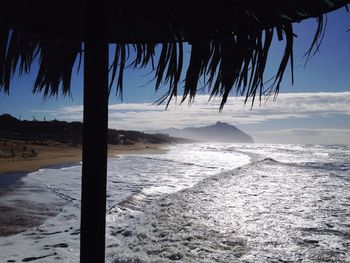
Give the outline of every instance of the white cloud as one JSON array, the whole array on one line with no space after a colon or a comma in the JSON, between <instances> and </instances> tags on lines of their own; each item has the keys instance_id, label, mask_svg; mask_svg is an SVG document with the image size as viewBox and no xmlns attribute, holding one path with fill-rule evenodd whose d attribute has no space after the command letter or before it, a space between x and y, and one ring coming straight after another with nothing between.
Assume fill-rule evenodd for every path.
<instances>
[{"instance_id":1,"label":"white cloud","mask_svg":"<svg viewBox=\"0 0 350 263\"><path fill-rule=\"evenodd\" d=\"M204 95L197 96L194 103L191 106L186 103L179 105L171 104L167 111L164 106L157 106L150 103L124 103L109 105L109 124L110 128L141 130L158 129L173 127L199 126L211 124L217 121L224 121L234 124L249 124L265 122L271 120L285 120L291 118L304 118L314 116L326 116L332 114L343 114L350 115L350 92L328 92L326 93L294 93L280 94L275 102L271 98L269 101L255 104L251 111L249 102L244 106L244 98L240 97L230 97L227 102L223 111L219 113L220 100L216 99L208 102L208 96ZM54 112L47 112L53 118L69 120L82 120L83 106L71 106L69 107L61 107Z\"/></svg>"}]
</instances>

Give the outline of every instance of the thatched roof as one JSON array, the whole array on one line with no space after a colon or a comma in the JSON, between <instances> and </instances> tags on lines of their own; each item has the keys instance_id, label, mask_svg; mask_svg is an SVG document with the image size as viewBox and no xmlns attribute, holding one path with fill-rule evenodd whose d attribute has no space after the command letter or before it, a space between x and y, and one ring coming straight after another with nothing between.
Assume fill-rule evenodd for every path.
<instances>
[{"instance_id":1,"label":"thatched roof","mask_svg":"<svg viewBox=\"0 0 350 263\"><path fill-rule=\"evenodd\" d=\"M181 72L185 72L183 100L189 97L192 101L197 91L197 85L200 77L207 76L205 83L212 96L221 95L223 105L232 90L248 98L270 93L277 93L288 63L293 67L293 40L294 36L292 23L311 17L316 17L318 24L308 55L316 48L323 33L324 22L323 17L325 13L343 7L350 0L270 0L260 1L256 0L204 1L192 3L183 0L175 1L107 1L105 13L106 24L106 41L114 43L116 47L111 70L111 85L116 84L118 92L123 90L123 71L126 64L136 68L151 65L154 69L156 89L166 83L169 88L167 94L160 101L177 96L179 85L182 85ZM74 63L83 57L83 44L86 35L84 6L82 1L10 0L0 11L0 90L9 91L11 78L17 70L21 74L28 74L33 64L38 60L39 66L33 92L43 92L45 96L57 95L60 90L65 94L69 93L71 76ZM273 81L266 85L264 75L268 54L272 40L275 35L285 43L285 50ZM184 41L191 45L191 53L189 65L184 68ZM127 61L132 49L136 54L132 61Z\"/></svg>"}]
</instances>

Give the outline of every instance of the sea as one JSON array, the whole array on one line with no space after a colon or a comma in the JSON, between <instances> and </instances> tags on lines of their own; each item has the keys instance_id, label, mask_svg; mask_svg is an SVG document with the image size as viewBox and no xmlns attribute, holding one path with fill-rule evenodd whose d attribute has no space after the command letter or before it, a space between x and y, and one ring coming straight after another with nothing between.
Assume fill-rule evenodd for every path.
<instances>
[{"instance_id":1,"label":"sea","mask_svg":"<svg viewBox=\"0 0 350 263\"><path fill-rule=\"evenodd\" d=\"M350 145L309 145L201 143L197 144L181 144L168 146L165 154L153 154L125 155L108 159L108 176L106 246L106 262L118 263L153 262L350 262ZM21 208L24 213L45 214L45 219L41 224L14 235L0 238L0 262L79 262L79 243L81 164L73 166L43 169L25 176L0 198L1 202Z\"/></svg>"}]
</instances>

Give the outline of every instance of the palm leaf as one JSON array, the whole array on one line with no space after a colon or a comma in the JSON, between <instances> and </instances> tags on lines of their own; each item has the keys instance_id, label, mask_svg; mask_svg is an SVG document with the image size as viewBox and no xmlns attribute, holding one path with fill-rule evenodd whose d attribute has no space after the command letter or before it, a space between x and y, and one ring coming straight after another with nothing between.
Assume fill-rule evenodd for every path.
<instances>
[{"instance_id":1,"label":"palm leaf","mask_svg":"<svg viewBox=\"0 0 350 263\"><path fill-rule=\"evenodd\" d=\"M293 66L293 44L294 36L292 23L310 17L317 17L317 25L313 39L305 56L307 62L318 50L325 32L326 20L324 13L345 5L350 1L342 0L298 1L274 1L274 8L266 10L256 1L233 1L212 5L203 4L201 13L195 13L196 18L212 13L215 21L192 19L193 13L199 6L190 4L185 8L183 3L175 4L167 9L165 4L161 4L165 12L160 13L149 4L143 3L141 10L129 9L130 2L120 3L116 12L110 19L111 23L116 23L113 36L120 40L115 46L114 56L110 69L110 79L109 90L116 86L117 95L122 97L124 70L126 66L135 69L150 66L153 71L156 91L164 86L168 87L167 91L157 102L169 104L171 99L178 96L179 90L183 90L181 103L187 100L192 103L197 93L200 79L204 78L204 84L211 97L222 96L221 110L231 93L245 96L247 102L250 98L253 106L256 97L260 98L265 95L278 94L288 63L291 67L292 83L294 79ZM32 92L42 92L44 97L70 94L71 76L77 57L79 57L78 70L83 56L81 39L72 37L64 38L61 34L49 36L40 33L34 34L21 29L15 29L0 21L0 90L9 93L11 78L16 74L29 74L34 63L38 63L38 70ZM264 78L269 52L275 31L279 41L285 42L285 48L272 84L266 85ZM190 44L191 52L188 67L184 67L184 50L183 46L186 41ZM137 17L144 15L142 8L148 11L151 19L139 24ZM149 32L145 32L144 28L149 28ZM156 23L158 18L163 23ZM160 50L159 56L156 50ZM114 7L112 2L110 8Z\"/></svg>"}]
</instances>

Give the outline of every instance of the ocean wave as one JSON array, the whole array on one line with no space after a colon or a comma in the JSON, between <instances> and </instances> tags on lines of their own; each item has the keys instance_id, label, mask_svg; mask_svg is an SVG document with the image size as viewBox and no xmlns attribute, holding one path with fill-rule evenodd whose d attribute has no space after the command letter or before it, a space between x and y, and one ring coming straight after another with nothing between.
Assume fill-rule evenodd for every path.
<instances>
[{"instance_id":1,"label":"ocean wave","mask_svg":"<svg viewBox=\"0 0 350 263\"><path fill-rule=\"evenodd\" d=\"M323 261L345 262L349 255L349 243L350 200L349 191L350 183L348 170L349 148L319 146L267 145L218 145L193 145L173 146L165 155L148 155L124 156L109 160L108 169L107 224L107 262L251 262L296 261L319 262ZM77 262L79 257L79 229L80 215L79 210L81 167L77 166L65 169L46 169L26 177L28 183L45 185L44 191L32 191L28 188L24 198L38 198L45 203L47 193L66 206L59 207L60 213L39 226L5 240L0 239L0 253L4 261L9 260L21 261L29 258L57 254L39 260L43 262L52 262L56 257L65 262ZM316 166L332 168L321 170ZM341 165L336 168L328 165Z\"/></svg>"},{"instance_id":2,"label":"ocean wave","mask_svg":"<svg viewBox=\"0 0 350 263\"><path fill-rule=\"evenodd\" d=\"M119 226L109 233L111 247L107 248L108 262L171 262L176 259L180 262L245 262L298 261L319 262L325 260L343 262L350 256L348 248L350 231L343 223L350 220L349 207L344 204L350 197L345 184L328 177L327 171L314 173L307 172L308 168L281 163L271 158L265 158L232 170L216 174L202 180L192 187L154 200L143 208L140 213L127 220L125 218L111 222L111 226Z\"/></svg>"},{"instance_id":3,"label":"ocean wave","mask_svg":"<svg viewBox=\"0 0 350 263\"><path fill-rule=\"evenodd\" d=\"M204 168L212 169L216 169L219 167L215 166L212 166L202 165L190 162L183 161L171 159L160 158L156 157L145 157L147 156L143 157L147 160L151 160L164 162L173 163L189 166L194 166Z\"/></svg>"}]
</instances>

